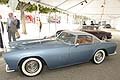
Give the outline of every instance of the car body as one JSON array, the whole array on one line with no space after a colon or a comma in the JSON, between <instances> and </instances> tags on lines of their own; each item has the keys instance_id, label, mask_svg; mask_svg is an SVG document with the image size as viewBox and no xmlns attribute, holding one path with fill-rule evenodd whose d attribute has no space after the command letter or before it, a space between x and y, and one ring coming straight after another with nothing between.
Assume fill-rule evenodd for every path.
<instances>
[{"instance_id":1,"label":"car body","mask_svg":"<svg viewBox=\"0 0 120 80\"><path fill-rule=\"evenodd\" d=\"M77 64L87 62L91 60L93 60L94 63L98 64L102 63L105 57L105 56L112 55L114 54L117 46L116 43L112 42L108 42L99 40L98 38L91 34L85 32L79 31L62 31L54 40L48 39L41 40L37 39L38 40L33 40L19 41L11 44L10 47L11 45L10 51L6 52L6 54L4 54L4 58L7 66L6 65L6 70L7 72L16 71L20 69L24 75L25 74L27 76L34 76L40 73L44 64L45 64L51 69L56 68L73 65L73 64ZM31 72L31 69L35 69L33 70ZM99 55L97 54L100 53ZM40 66L37 66L38 65Z\"/></svg>"},{"instance_id":2,"label":"car body","mask_svg":"<svg viewBox=\"0 0 120 80\"><path fill-rule=\"evenodd\" d=\"M112 37L112 36L111 32L107 32L105 31L99 30L99 25L93 25L95 26L91 25L84 25L83 24L82 29L79 30L84 31L94 35L100 39L102 40L111 39Z\"/></svg>"},{"instance_id":3,"label":"car body","mask_svg":"<svg viewBox=\"0 0 120 80\"><path fill-rule=\"evenodd\" d=\"M101 40L105 40L110 39L112 38L112 34L109 32L98 30L92 30L83 29L79 30L82 31L95 35L97 37ZM63 31L65 30L58 30L56 33L57 36L59 34Z\"/></svg>"},{"instance_id":4,"label":"car body","mask_svg":"<svg viewBox=\"0 0 120 80\"><path fill-rule=\"evenodd\" d=\"M111 25L110 24L106 24L105 26L104 24L104 28L111 28Z\"/></svg>"},{"instance_id":5,"label":"car body","mask_svg":"<svg viewBox=\"0 0 120 80\"><path fill-rule=\"evenodd\" d=\"M97 37L102 40L111 39L112 38L112 34L109 32L97 30L81 30L87 32L96 36Z\"/></svg>"}]
</instances>

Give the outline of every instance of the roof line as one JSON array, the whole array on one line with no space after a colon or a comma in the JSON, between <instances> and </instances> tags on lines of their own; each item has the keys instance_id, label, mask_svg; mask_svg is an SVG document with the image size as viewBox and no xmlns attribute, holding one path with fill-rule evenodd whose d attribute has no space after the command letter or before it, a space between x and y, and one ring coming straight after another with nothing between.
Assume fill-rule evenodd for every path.
<instances>
[{"instance_id":1,"label":"roof line","mask_svg":"<svg viewBox=\"0 0 120 80\"><path fill-rule=\"evenodd\" d=\"M79 5L79 4L83 5L83 2L87 3L87 1L85 0L82 1L72 6L67 9L66 10L66 11L75 7Z\"/></svg>"},{"instance_id":2,"label":"roof line","mask_svg":"<svg viewBox=\"0 0 120 80\"><path fill-rule=\"evenodd\" d=\"M96 0L90 0L92 1L88 2L88 4L87 4L84 6L83 6L81 10L82 10L94 1ZM79 12L80 12L80 11L79 10Z\"/></svg>"},{"instance_id":3,"label":"roof line","mask_svg":"<svg viewBox=\"0 0 120 80\"><path fill-rule=\"evenodd\" d=\"M100 14L83 14L86 15L102 15ZM105 15L120 15L120 14L102 14Z\"/></svg>"},{"instance_id":4,"label":"roof line","mask_svg":"<svg viewBox=\"0 0 120 80\"><path fill-rule=\"evenodd\" d=\"M59 8L55 6L53 6L49 4L41 2L38 3L51 7L55 8L64 12L67 14L69 13L73 14L73 13L63 9Z\"/></svg>"},{"instance_id":5,"label":"roof line","mask_svg":"<svg viewBox=\"0 0 120 80\"><path fill-rule=\"evenodd\" d=\"M60 6L70 0L64 0L64 1L56 6L56 7Z\"/></svg>"}]
</instances>

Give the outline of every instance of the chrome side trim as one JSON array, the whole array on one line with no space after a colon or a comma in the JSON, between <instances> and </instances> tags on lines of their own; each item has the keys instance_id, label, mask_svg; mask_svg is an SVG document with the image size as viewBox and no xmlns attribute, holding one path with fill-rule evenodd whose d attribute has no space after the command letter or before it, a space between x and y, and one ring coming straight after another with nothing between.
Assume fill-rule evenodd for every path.
<instances>
[{"instance_id":1,"label":"chrome side trim","mask_svg":"<svg viewBox=\"0 0 120 80\"><path fill-rule=\"evenodd\" d=\"M111 54L107 54L110 56L116 55L117 54L116 50L115 52Z\"/></svg>"},{"instance_id":2,"label":"chrome side trim","mask_svg":"<svg viewBox=\"0 0 120 80\"><path fill-rule=\"evenodd\" d=\"M10 70L7 64L6 67L6 72L14 72L16 70Z\"/></svg>"}]
</instances>

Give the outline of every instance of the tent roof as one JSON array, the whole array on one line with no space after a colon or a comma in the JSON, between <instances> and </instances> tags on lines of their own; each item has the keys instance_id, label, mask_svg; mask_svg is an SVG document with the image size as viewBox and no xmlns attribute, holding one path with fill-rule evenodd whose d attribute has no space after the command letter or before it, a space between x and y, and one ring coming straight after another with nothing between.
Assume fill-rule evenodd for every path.
<instances>
[{"instance_id":1,"label":"tent roof","mask_svg":"<svg viewBox=\"0 0 120 80\"><path fill-rule=\"evenodd\" d=\"M42 3L46 5L53 6L51 7L56 7L64 11L67 11L74 14L82 15L91 17L95 19L110 19L108 20L112 19L115 19L120 17L120 0L32 0L34 1Z\"/></svg>"}]
</instances>

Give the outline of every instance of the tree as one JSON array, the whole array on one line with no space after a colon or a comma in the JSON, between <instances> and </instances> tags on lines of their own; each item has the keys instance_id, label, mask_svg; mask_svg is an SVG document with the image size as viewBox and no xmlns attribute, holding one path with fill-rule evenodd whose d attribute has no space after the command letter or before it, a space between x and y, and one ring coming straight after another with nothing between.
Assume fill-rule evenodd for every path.
<instances>
[{"instance_id":1,"label":"tree","mask_svg":"<svg viewBox=\"0 0 120 80\"><path fill-rule=\"evenodd\" d=\"M0 4L7 4L9 0L0 0Z\"/></svg>"},{"instance_id":2,"label":"tree","mask_svg":"<svg viewBox=\"0 0 120 80\"><path fill-rule=\"evenodd\" d=\"M26 3L22 2L19 1L18 7L16 8L20 9L21 13L22 28L24 30L22 30L25 35L26 33L26 26L25 22L24 9L25 11L27 7L28 8L30 5L30 3ZM0 4L7 4L9 0L0 0Z\"/></svg>"},{"instance_id":3,"label":"tree","mask_svg":"<svg viewBox=\"0 0 120 80\"><path fill-rule=\"evenodd\" d=\"M38 8L39 6L39 12L42 13L46 13L46 14L50 12L60 12L55 8L51 8L43 6L42 7L39 3Z\"/></svg>"},{"instance_id":4,"label":"tree","mask_svg":"<svg viewBox=\"0 0 120 80\"><path fill-rule=\"evenodd\" d=\"M25 11L30 5L31 7L30 1L29 3L21 2L19 0L19 3L17 7L18 10L20 10L21 16L22 29L22 33L25 34L27 34L26 29L25 16L24 10Z\"/></svg>"},{"instance_id":5,"label":"tree","mask_svg":"<svg viewBox=\"0 0 120 80\"><path fill-rule=\"evenodd\" d=\"M22 29L22 33L25 34L27 33L26 30L25 15L24 11L33 12L31 11L36 11L37 9L37 5L33 4L29 4L31 3L29 1L28 3L22 2L18 0L19 1L18 5L16 9L19 10L20 10L21 16ZM39 5L38 9L39 7L39 12L42 13L56 12L58 12L58 10L54 8L48 8L50 7L41 6L39 3L38 7ZM0 0L0 4L7 4L9 0Z\"/></svg>"},{"instance_id":6,"label":"tree","mask_svg":"<svg viewBox=\"0 0 120 80\"><path fill-rule=\"evenodd\" d=\"M24 34L28 33L26 32L26 28L25 17L24 11L33 12L31 11L36 11L37 9L37 5L35 4L30 4L30 1L29 3L21 2L19 0L19 3L17 9L19 9L21 13L22 29L24 30L22 30ZM43 6L42 6L39 4L38 6L40 14L41 13L45 13L54 12L58 12L58 10L54 8L50 8Z\"/></svg>"},{"instance_id":7,"label":"tree","mask_svg":"<svg viewBox=\"0 0 120 80\"><path fill-rule=\"evenodd\" d=\"M29 3L21 2L18 0L19 2L17 8L19 11L20 9L21 17L22 27L22 31L25 35L27 33L26 30L25 16L24 11L28 11L31 12L38 9L33 8L35 7L35 5L31 5L29 1ZM0 0L0 4L7 4L9 0Z\"/></svg>"}]
</instances>

